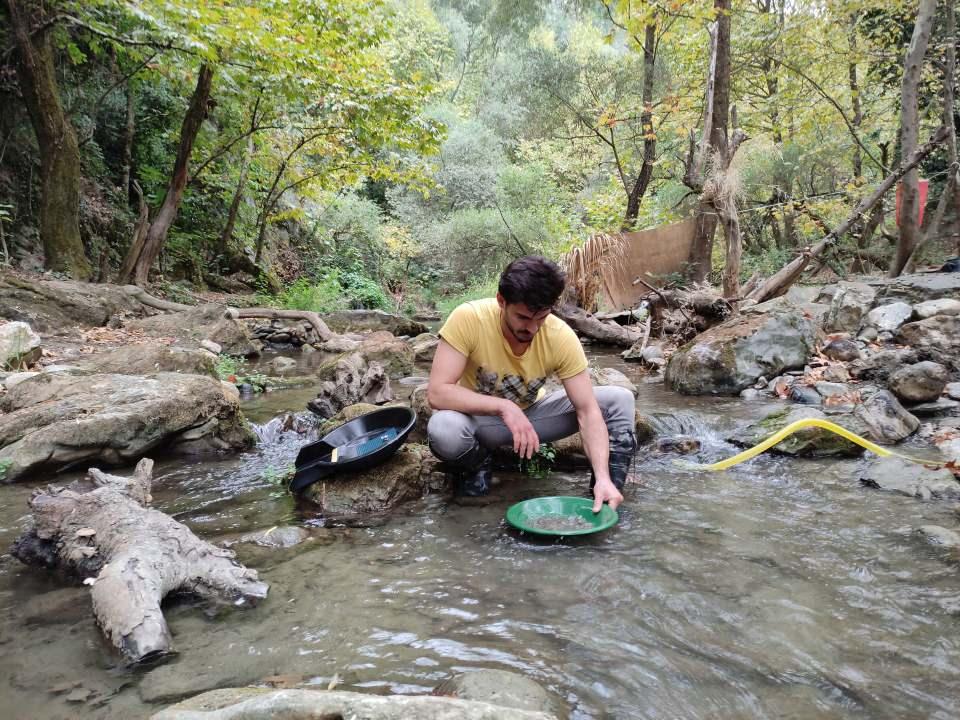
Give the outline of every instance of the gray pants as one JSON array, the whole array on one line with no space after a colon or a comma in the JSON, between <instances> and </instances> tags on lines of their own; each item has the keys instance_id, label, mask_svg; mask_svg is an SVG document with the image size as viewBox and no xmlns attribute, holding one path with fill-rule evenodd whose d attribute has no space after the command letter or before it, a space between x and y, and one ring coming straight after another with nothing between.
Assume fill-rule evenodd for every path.
<instances>
[{"instance_id":1,"label":"gray pants","mask_svg":"<svg viewBox=\"0 0 960 720\"><path fill-rule=\"evenodd\" d=\"M512 433L498 416L474 416L447 409L433 413L428 425L428 442L433 453L440 459L453 465L472 467L480 463L492 448L513 445ZM593 388L610 437L610 452L632 453L636 448L634 395L628 390L614 385ZM550 394L524 410L541 442L552 442L579 432L579 427L575 409L563 389Z\"/></svg>"}]
</instances>

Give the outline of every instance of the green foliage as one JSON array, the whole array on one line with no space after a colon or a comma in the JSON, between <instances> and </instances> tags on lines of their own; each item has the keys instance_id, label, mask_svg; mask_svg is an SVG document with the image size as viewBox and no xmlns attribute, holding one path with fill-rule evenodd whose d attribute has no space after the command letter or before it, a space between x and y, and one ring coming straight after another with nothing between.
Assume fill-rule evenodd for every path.
<instances>
[{"instance_id":1,"label":"green foliage","mask_svg":"<svg viewBox=\"0 0 960 720\"><path fill-rule=\"evenodd\" d=\"M498 290L498 286L499 276L492 276L471 286L462 292L442 299L437 302L437 307L444 319L459 305L468 301L494 297Z\"/></svg>"},{"instance_id":2,"label":"green foliage","mask_svg":"<svg viewBox=\"0 0 960 720\"><path fill-rule=\"evenodd\" d=\"M6 475L13 463L13 460L9 458L0 459L0 481L5 479Z\"/></svg>"},{"instance_id":3,"label":"green foliage","mask_svg":"<svg viewBox=\"0 0 960 720\"><path fill-rule=\"evenodd\" d=\"M541 443L536 453L529 459L521 459L519 462L519 471L530 477L538 479L543 479L547 477L551 474L556 458L556 449L549 443Z\"/></svg>"},{"instance_id":4,"label":"green foliage","mask_svg":"<svg viewBox=\"0 0 960 720\"><path fill-rule=\"evenodd\" d=\"M288 309L305 310L323 313L344 309L345 305L337 271L332 270L318 282L312 282L306 277L301 277L276 296L265 295L260 298L261 304Z\"/></svg>"}]
</instances>

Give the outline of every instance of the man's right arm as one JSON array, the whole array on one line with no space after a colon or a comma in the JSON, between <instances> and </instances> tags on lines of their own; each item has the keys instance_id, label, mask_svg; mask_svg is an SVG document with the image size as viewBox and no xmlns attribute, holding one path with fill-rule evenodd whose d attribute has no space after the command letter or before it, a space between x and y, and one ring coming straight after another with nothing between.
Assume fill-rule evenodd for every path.
<instances>
[{"instance_id":1,"label":"man's right arm","mask_svg":"<svg viewBox=\"0 0 960 720\"><path fill-rule=\"evenodd\" d=\"M430 374L427 395L428 402L434 410L452 410L470 415L500 416L511 433L514 441L514 451L522 457L529 458L539 449L539 438L528 418L516 404L508 400L481 394L458 384L466 368L467 358L441 338L435 354Z\"/></svg>"}]
</instances>

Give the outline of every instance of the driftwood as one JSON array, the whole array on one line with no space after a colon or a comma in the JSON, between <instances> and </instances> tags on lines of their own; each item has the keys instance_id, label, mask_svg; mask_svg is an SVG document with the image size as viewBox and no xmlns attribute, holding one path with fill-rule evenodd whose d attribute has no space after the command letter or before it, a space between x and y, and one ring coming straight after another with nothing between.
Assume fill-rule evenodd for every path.
<instances>
[{"instance_id":1,"label":"driftwood","mask_svg":"<svg viewBox=\"0 0 960 720\"><path fill-rule=\"evenodd\" d=\"M34 492L29 504L33 512L31 524L13 545L12 554L26 564L61 569L90 585L94 616L104 633L129 663L138 663L172 653L172 639L160 607L162 599L171 592L192 592L207 600L235 605L253 603L267 596L268 585L258 580L257 574L234 561L232 552L200 540L185 526L162 512L148 508L153 461L143 458L130 479L90 470L90 476L97 488L86 492L76 483L67 488L51 486Z\"/></svg>"},{"instance_id":2,"label":"driftwood","mask_svg":"<svg viewBox=\"0 0 960 720\"><path fill-rule=\"evenodd\" d=\"M600 342L627 348L632 347L639 337L639 332L613 322L602 322L582 309L573 305L565 304L555 309L554 313L563 320L580 335L589 337Z\"/></svg>"},{"instance_id":3,"label":"driftwood","mask_svg":"<svg viewBox=\"0 0 960 720\"><path fill-rule=\"evenodd\" d=\"M777 297L785 292L800 276L811 260L820 255L823 251L837 242L861 216L878 203L894 184L908 172L915 167L941 143L946 139L948 132L946 126L941 126L925 145L919 148L894 172L887 176L871 195L863 199L844 221L815 245L806 249L796 258L764 282L746 297L759 303Z\"/></svg>"},{"instance_id":4,"label":"driftwood","mask_svg":"<svg viewBox=\"0 0 960 720\"><path fill-rule=\"evenodd\" d=\"M320 383L317 397L307 403L308 409L323 418L329 418L336 414L346 406L358 403L381 404L393 399L389 377L380 362L374 361L368 363L362 354L354 352L338 360L334 372L334 378Z\"/></svg>"},{"instance_id":5,"label":"driftwood","mask_svg":"<svg viewBox=\"0 0 960 720\"><path fill-rule=\"evenodd\" d=\"M231 308L227 309L225 316L232 319L243 318L290 319L306 321L312 326L318 337L318 342L325 342L335 335L317 313L309 311L291 310L279 310L268 308Z\"/></svg>"}]
</instances>

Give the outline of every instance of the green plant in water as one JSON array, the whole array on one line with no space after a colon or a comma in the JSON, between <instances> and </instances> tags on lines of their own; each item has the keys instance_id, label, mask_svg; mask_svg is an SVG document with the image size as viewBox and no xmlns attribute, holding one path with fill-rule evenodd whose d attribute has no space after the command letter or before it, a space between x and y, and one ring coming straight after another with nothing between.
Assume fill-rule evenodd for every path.
<instances>
[{"instance_id":1,"label":"green plant in water","mask_svg":"<svg viewBox=\"0 0 960 720\"><path fill-rule=\"evenodd\" d=\"M5 480L7 473L9 469L13 464L13 460L9 458L0 459L0 481Z\"/></svg>"},{"instance_id":2,"label":"green plant in water","mask_svg":"<svg viewBox=\"0 0 960 720\"><path fill-rule=\"evenodd\" d=\"M556 449L551 443L541 443L536 453L529 459L520 459L519 468L521 472L530 477L538 479L544 479L550 475L556 460Z\"/></svg>"},{"instance_id":3,"label":"green plant in water","mask_svg":"<svg viewBox=\"0 0 960 720\"><path fill-rule=\"evenodd\" d=\"M229 380L230 376L238 377L241 372L242 361L238 360L237 358L225 355L220 355L217 360L215 366L218 377L222 380Z\"/></svg>"},{"instance_id":4,"label":"green plant in water","mask_svg":"<svg viewBox=\"0 0 960 720\"><path fill-rule=\"evenodd\" d=\"M289 464L281 468L277 468L270 464L265 468L261 477L270 484L286 485L295 473L295 466Z\"/></svg>"}]
</instances>

